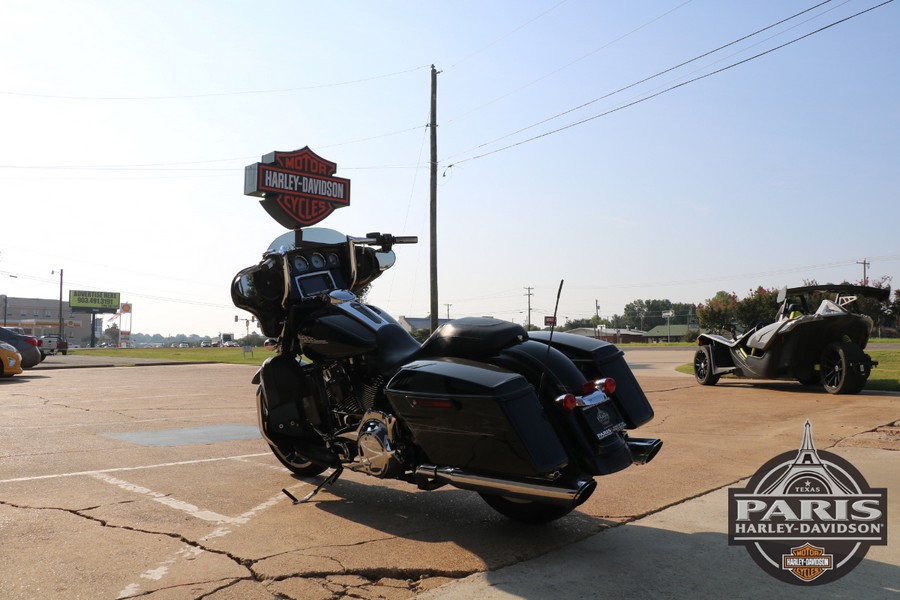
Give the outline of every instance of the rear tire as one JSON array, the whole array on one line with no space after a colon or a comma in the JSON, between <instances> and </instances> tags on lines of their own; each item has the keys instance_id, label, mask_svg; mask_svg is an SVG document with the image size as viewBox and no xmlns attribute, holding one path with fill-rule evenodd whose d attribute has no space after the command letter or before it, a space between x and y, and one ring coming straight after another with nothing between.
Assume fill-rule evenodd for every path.
<instances>
[{"instance_id":1,"label":"rear tire","mask_svg":"<svg viewBox=\"0 0 900 600\"><path fill-rule=\"evenodd\" d=\"M868 377L859 371L857 367L866 360L866 356L856 344L845 342L833 342L827 346L823 352L821 360L821 370L822 384L827 392L833 394L855 394L862 390Z\"/></svg>"},{"instance_id":2,"label":"rear tire","mask_svg":"<svg viewBox=\"0 0 900 600\"><path fill-rule=\"evenodd\" d=\"M712 353L709 345L704 345L699 347L695 354L693 363L695 378L699 384L711 386L716 384L720 378L720 374L714 374L713 371Z\"/></svg>"},{"instance_id":3,"label":"rear tire","mask_svg":"<svg viewBox=\"0 0 900 600\"><path fill-rule=\"evenodd\" d=\"M495 510L512 520L533 524L547 523L565 516L575 509L571 507L541 503L485 493L479 493L485 502Z\"/></svg>"}]
</instances>

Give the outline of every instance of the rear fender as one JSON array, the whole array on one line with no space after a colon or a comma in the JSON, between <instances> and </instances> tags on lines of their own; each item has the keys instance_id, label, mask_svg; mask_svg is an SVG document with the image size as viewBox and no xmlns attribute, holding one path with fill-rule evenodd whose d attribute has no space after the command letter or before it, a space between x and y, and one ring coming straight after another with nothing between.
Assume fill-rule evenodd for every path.
<instances>
[{"instance_id":1,"label":"rear fender","mask_svg":"<svg viewBox=\"0 0 900 600\"><path fill-rule=\"evenodd\" d=\"M599 441L594 438L584 421L585 415L565 411L554 402L557 397L567 393L580 394L582 386L588 381L584 375L564 353L539 341L527 341L507 348L494 360L499 365L522 374L536 387L540 386L545 413L555 429L569 456L583 471L593 475L606 475L626 468L633 463L632 455L625 441L625 436L620 433L608 436Z\"/></svg>"}]
</instances>

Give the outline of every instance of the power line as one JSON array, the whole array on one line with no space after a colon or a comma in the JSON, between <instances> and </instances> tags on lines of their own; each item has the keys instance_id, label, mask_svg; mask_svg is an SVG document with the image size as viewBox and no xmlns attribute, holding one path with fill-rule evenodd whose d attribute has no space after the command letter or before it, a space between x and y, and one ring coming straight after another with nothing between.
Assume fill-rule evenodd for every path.
<instances>
[{"instance_id":1,"label":"power line","mask_svg":"<svg viewBox=\"0 0 900 600\"><path fill-rule=\"evenodd\" d=\"M814 35L893 2L895 0L886 0L880 4L861 11L762 52L705 74L671 86L660 91L597 114L558 128L494 150L460 160L448 165L448 168L467 162L487 157L578 126L647 101L677 89L731 69L767 55Z\"/></svg>"},{"instance_id":2,"label":"power line","mask_svg":"<svg viewBox=\"0 0 900 600\"><path fill-rule=\"evenodd\" d=\"M347 86L401 75L427 68L431 65L423 65L409 69L380 75L345 81L297 87L261 90L251 90L224 92L215 92L195 94L164 95L154 96L86 96L45 94L18 92L0 90L0 95L61 100L92 101L148 101L221 97L244 95L253 95L283 93Z\"/></svg>"},{"instance_id":3,"label":"power line","mask_svg":"<svg viewBox=\"0 0 900 600\"><path fill-rule=\"evenodd\" d=\"M445 69L446 70L455 68L461 63L466 61L499 43L527 26L543 17L568 1L569 0L562 0L533 18L512 30L479 49L460 59Z\"/></svg>"},{"instance_id":4,"label":"power line","mask_svg":"<svg viewBox=\"0 0 900 600\"><path fill-rule=\"evenodd\" d=\"M459 153L457 155L476 150L534 128L586 107L674 71L771 29L831 2L833 0L827 0L765 27L685 61L601 96L522 128ZM620 37L601 48L581 58L576 62L626 37L684 5L683 4L638 28ZM550 74L558 72L570 65L567 65Z\"/></svg>"},{"instance_id":5,"label":"power line","mask_svg":"<svg viewBox=\"0 0 900 600\"><path fill-rule=\"evenodd\" d=\"M636 28L616 38L597 48L586 53L574 60L519 87L476 107L446 121L445 124L449 124L523 90L568 68L622 40L638 32L690 3L693 0L686 0L685 2L648 21Z\"/></svg>"}]
</instances>

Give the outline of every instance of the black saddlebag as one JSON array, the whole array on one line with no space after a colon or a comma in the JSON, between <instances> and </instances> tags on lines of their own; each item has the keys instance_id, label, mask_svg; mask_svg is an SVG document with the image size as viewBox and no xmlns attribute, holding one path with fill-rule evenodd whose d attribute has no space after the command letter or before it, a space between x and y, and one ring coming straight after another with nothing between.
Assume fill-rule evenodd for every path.
<instances>
[{"instance_id":1,"label":"black saddlebag","mask_svg":"<svg viewBox=\"0 0 900 600\"><path fill-rule=\"evenodd\" d=\"M588 380L606 377L612 377L616 382L617 391L613 394L613 398L620 410L628 428L636 428L652 420L654 412L647 398L624 358L624 352L611 343L589 337L563 333L554 333L551 345L571 359ZM547 343L549 338L548 332L530 332L528 338Z\"/></svg>"},{"instance_id":2,"label":"black saddlebag","mask_svg":"<svg viewBox=\"0 0 900 600\"><path fill-rule=\"evenodd\" d=\"M546 474L562 468L567 462L565 450L545 415L533 387L522 376L490 365L459 359L418 360L405 366L388 383L386 394L394 409L410 429L416 444L424 451L431 462L439 466L453 466L475 471L531 476Z\"/></svg>"}]
</instances>

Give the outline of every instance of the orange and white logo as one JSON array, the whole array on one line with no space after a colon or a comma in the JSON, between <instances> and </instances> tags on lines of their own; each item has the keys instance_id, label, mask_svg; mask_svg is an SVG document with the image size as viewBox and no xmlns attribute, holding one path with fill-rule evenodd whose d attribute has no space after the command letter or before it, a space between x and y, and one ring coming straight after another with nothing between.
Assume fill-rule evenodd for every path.
<instances>
[{"instance_id":1,"label":"orange and white logo","mask_svg":"<svg viewBox=\"0 0 900 600\"><path fill-rule=\"evenodd\" d=\"M245 195L262 197L261 203L268 213L283 226L289 229L296 229L318 223L336 209L350 204L350 180L334 176L336 164L317 155L307 147L291 152L276 151L262 157L262 161L245 167Z\"/></svg>"}]
</instances>

